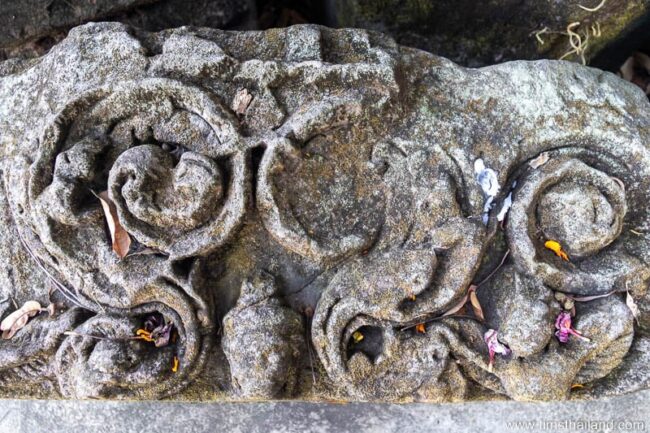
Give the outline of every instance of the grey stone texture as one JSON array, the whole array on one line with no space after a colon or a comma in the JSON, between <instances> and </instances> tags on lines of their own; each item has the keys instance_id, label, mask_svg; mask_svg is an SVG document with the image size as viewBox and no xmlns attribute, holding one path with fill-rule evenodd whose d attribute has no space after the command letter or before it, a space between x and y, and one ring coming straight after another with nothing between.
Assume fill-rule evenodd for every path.
<instances>
[{"instance_id":1,"label":"grey stone texture","mask_svg":"<svg viewBox=\"0 0 650 433\"><path fill-rule=\"evenodd\" d=\"M537 402L488 401L448 404L387 404L353 403L346 404L295 402L220 403L70 401L34 401L4 400L0 412L0 433L32 433L36 432L67 433L99 432L104 433L130 433L156 431L195 433L209 432L294 433L303 432L326 433L356 432L369 433L437 433L460 432L500 433L589 432L645 432L650 424L650 391L636 393L590 401Z\"/></svg>"},{"instance_id":2,"label":"grey stone texture","mask_svg":"<svg viewBox=\"0 0 650 433\"><path fill-rule=\"evenodd\" d=\"M560 61L514 62L481 69L465 69L441 57L401 46L380 33L306 25L260 32L233 32L189 27L150 33L115 23L96 23L74 28L66 39L40 59L0 69L0 213L0 296L3 319L28 300L61 303L60 314L41 312L11 338L0 341L0 393L7 397L212 400L283 399L395 402L453 402L478 399L556 400L597 398L647 389L650 261L650 104L641 90L609 73ZM118 222L131 239L129 252L116 249L108 222ZM485 317L461 302L475 289ZM114 209L108 220L98 197L105 191ZM484 334L492 328L499 338L486 345Z\"/></svg>"}]
</instances>

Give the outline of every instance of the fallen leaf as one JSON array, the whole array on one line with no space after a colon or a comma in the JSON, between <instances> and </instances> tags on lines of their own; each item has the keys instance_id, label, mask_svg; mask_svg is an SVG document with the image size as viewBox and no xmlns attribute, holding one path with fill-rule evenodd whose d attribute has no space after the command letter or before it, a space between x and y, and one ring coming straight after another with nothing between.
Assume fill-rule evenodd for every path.
<instances>
[{"instance_id":1,"label":"fallen leaf","mask_svg":"<svg viewBox=\"0 0 650 433\"><path fill-rule=\"evenodd\" d=\"M628 291L626 295L626 304L632 313L633 317L637 320L637 324L638 324L640 313L640 311L633 298Z\"/></svg>"},{"instance_id":2,"label":"fallen leaf","mask_svg":"<svg viewBox=\"0 0 650 433\"><path fill-rule=\"evenodd\" d=\"M452 315L461 310L466 303L469 297L469 293L468 293L456 304L442 315L441 317L444 317Z\"/></svg>"},{"instance_id":3,"label":"fallen leaf","mask_svg":"<svg viewBox=\"0 0 650 433\"><path fill-rule=\"evenodd\" d=\"M422 333L422 334L426 333L425 323L420 323L416 325L415 329L417 333Z\"/></svg>"},{"instance_id":4,"label":"fallen leaf","mask_svg":"<svg viewBox=\"0 0 650 433\"><path fill-rule=\"evenodd\" d=\"M620 74L623 79L627 81L632 81L634 76L634 70L635 62L634 57L630 56L623 64L620 69Z\"/></svg>"},{"instance_id":5,"label":"fallen leaf","mask_svg":"<svg viewBox=\"0 0 650 433\"><path fill-rule=\"evenodd\" d=\"M101 203L108 226L112 242L112 246L114 251L120 259L126 257L129 251L131 243L131 239L129 234L121 225L119 221L115 205L109 197L107 191L103 191L98 194L97 195Z\"/></svg>"},{"instance_id":6,"label":"fallen leaf","mask_svg":"<svg viewBox=\"0 0 650 433\"><path fill-rule=\"evenodd\" d=\"M0 330L3 331L2 338L5 339L10 339L21 329L28 323L29 319L39 313L42 309L41 305L35 301L27 301L23 306L6 317L0 324Z\"/></svg>"},{"instance_id":7,"label":"fallen leaf","mask_svg":"<svg viewBox=\"0 0 650 433\"><path fill-rule=\"evenodd\" d=\"M476 294L476 290L477 286L473 285L469 287L469 299L475 316L481 321L485 321L483 311L478 298Z\"/></svg>"},{"instance_id":8,"label":"fallen leaf","mask_svg":"<svg viewBox=\"0 0 650 433\"><path fill-rule=\"evenodd\" d=\"M646 72L650 74L650 56L649 56L644 53L640 52L636 52L634 55L634 59L638 65L644 68Z\"/></svg>"},{"instance_id":9,"label":"fallen leaf","mask_svg":"<svg viewBox=\"0 0 650 433\"><path fill-rule=\"evenodd\" d=\"M253 95L249 93L247 89L243 88L238 90L234 98L232 104L232 108L234 112L238 115L244 115L253 98Z\"/></svg>"},{"instance_id":10,"label":"fallen leaf","mask_svg":"<svg viewBox=\"0 0 650 433\"><path fill-rule=\"evenodd\" d=\"M178 371L179 365L179 361L177 357L175 356L174 355L173 362L172 369L171 369L174 373Z\"/></svg>"},{"instance_id":11,"label":"fallen leaf","mask_svg":"<svg viewBox=\"0 0 650 433\"><path fill-rule=\"evenodd\" d=\"M547 152L543 152L535 158L529 162L529 166L533 168L534 169L536 169L548 162L550 158L550 154Z\"/></svg>"}]
</instances>

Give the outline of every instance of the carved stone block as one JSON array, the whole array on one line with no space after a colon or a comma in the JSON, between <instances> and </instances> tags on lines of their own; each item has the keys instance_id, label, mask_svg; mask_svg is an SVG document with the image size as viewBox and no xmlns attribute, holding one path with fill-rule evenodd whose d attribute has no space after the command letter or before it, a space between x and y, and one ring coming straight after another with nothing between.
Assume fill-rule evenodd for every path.
<instances>
[{"instance_id":1,"label":"carved stone block","mask_svg":"<svg viewBox=\"0 0 650 433\"><path fill-rule=\"evenodd\" d=\"M596 397L648 388L650 297L650 106L641 91L611 74L561 61L514 62L481 69L466 69L428 53L399 46L377 32L304 26L261 32L231 32L190 27L150 34L112 22L80 26L45 56L0 76L0 213L0 312L6 332L0 343L0 389L3 396L92 398L189 399L290 398L395 401L457 401L478 398L537 400ZM39 301L40 308L15 312L28 301Z\"/></svg>"}]
</instances>

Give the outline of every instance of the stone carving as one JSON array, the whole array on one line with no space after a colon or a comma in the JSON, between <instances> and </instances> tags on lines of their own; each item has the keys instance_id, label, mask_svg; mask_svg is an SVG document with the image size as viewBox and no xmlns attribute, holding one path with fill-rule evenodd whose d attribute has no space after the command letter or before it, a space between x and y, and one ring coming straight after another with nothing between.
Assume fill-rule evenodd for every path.
<instances>
[{"instance_id":1,"label":"stone carving","mask_svg":"<svg viewBox=\"0 0 650 433\"><path fill-rule=\"evenodd\" d=\"M233 384L238 395L245 397L284 397L291 396L295 389L298 375L297 366L302 350L305 346L302 316L289 308L282 306L277 298L272 298L275 292L275 284L271 275L260 273L242 285L240 297L236 305L224 318L224 328L222 345L230 366Z\"/></svg>"},{"instance_id":2,"label":"stone carving","mask_svg":"<svg viewBox=\"0 0 650 433\"><path fill-rule=\"evenodd\" d=\"M632 391L649 386L646 373L650 264L650 156L647 101L640 92L612 75L562 62L511 63L478 70L466 70L442 58L402 47L376 33L305 26L251 33L181 28L151 35L116 23L83 25L30 68L0 77L2 211L6 222L0 229L2 317L26 300L61 303L64 313L51 317L42 311L12 338L0 341L0 382L3 395L62 396L72 398L329 398L395 401L453 401L501 395L524 400L562 399ZM106 190L119 222L131 238L131 250L121 259L113 250L98 195ZM474 170L478 159L494 173L499 192L487 198ZM556 319L562 310L571 323L557 325L579 330L564 343L556 337ZM497 331L495 343L509 348L492 360L484 336L489 329ZM471 291L482 311L463 306ZM33 382L47 380L50 388L34 391Z\"/></svg>"}]
</instances>

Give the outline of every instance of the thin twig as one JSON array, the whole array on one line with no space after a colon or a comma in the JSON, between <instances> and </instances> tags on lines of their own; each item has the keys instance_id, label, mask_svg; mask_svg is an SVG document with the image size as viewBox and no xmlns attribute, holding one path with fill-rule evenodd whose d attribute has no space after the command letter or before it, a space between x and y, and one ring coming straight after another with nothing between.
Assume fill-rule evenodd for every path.
<instances>
[{"instance_id":1,"label":"thin twig","mask_svg":"<svg viewBox=\"0 0 650 433\"><path fill-rule=\"evenodd\" d=\"M445 319L468 319L477 321L483 323L477 318L472 316L464 315L450 315L448 316L438 316L418 322L418 323L401 328L401 331L405 331L414 328L420 324L425 324Z\"/></svg>"},{"instance_id":2,"label":"thin twig","mask_svg":"<svg viewBox=\"0 0 650 433\"><path fill-rule=\"evenodd\" d=\"M486 282L502 267L510 253L510 252L509 248L505 253L502 259L497 267L485 278L480 282L476 284L477 288L484 284Z\"/></svg>"},{"instance_id":3,"label":"thin twig","mask_svg":"<svg viewBox=\"0 0 650 433\"><path fill-rule=\"evenodd\" d=\"M140 336L124 337L105 337L88 334L80 333L72 331L66 331L63 335L75 336L86 337L100 340L115 341L120 341L125 340L123 341L136 340L144 340Z\"/></svg>"},{"instance_id":4,"label":"thin twig","mask_svg":"<svg viewBox=\"0 0 650 433\"><path fill-rule=\"evenodd\" d=\"M306 328L306 340L308 351L309 358L312 377L312 385L314 386L316 383L316 379L313 361L313 355L311 345L311 341L309 333L309 328L310 330L311 326L307 327Z\"/></svg>"},{"instance_id":5,"label":"thin twig","mask_svg":"<svg viewBox=\"0 0 650 433\"><path fill-rule=\"evenodd\" d=\"M19 237L19 239L31 258L35 261L37 265L54 284L59 291L71 302L75 305L81 308L85 308L84 307L73 293L65 286L56 279L45 267L39 258L35 256L35 255L29 246L26 242L19 230L17 230Z\"/></svg>"}]
</instances>

